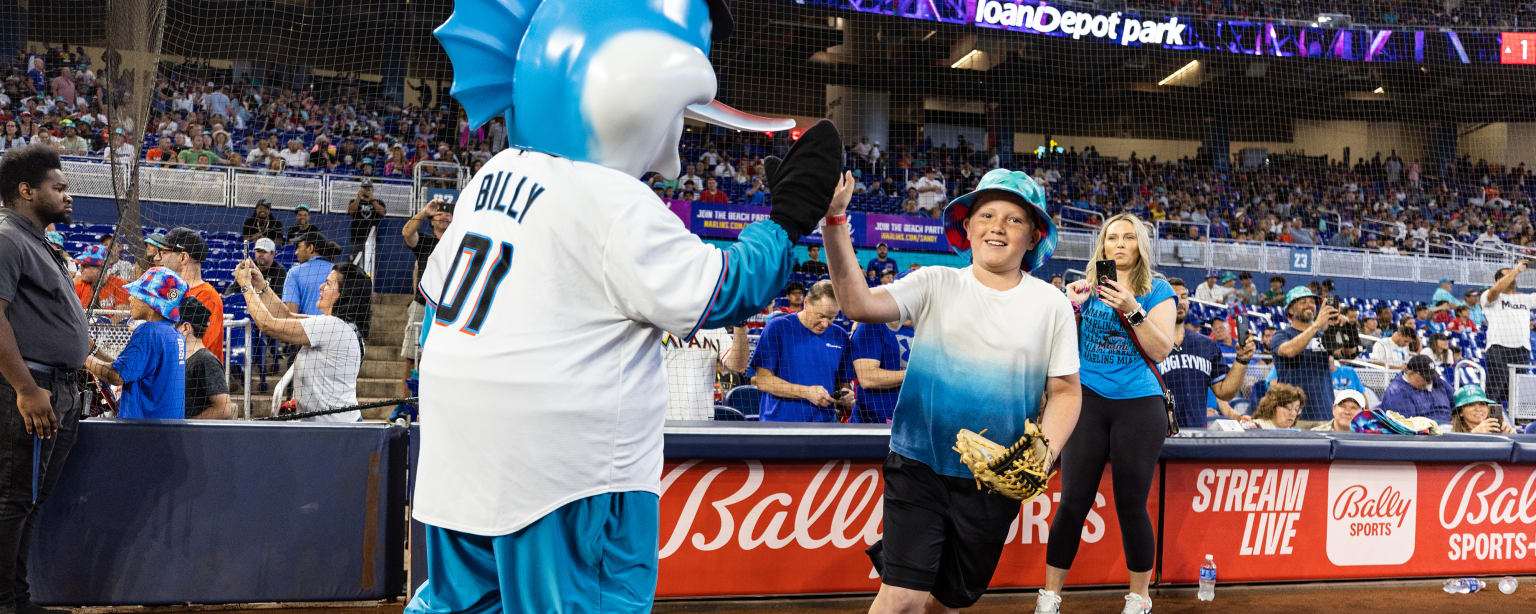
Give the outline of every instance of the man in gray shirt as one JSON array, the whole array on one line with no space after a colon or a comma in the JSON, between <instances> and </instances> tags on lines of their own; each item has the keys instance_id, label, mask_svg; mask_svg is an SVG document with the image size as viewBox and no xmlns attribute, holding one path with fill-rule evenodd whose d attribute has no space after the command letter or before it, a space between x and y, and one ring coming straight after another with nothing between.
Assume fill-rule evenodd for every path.
<instances>
[{"instance_id":1,"label":"man in gray shirt","mask_svg":"<svg viewBox=\"0 0 1536 614\"><path fill-rule=\"evenodd\" d=\"M71 222L72 200L57 152L44 144L8 150L0 162L0 269L0 395L0 511L0 614L47 614L30 599L26 565L33 525L39 510L58 478L75 439L81 410L76 382L89 348L86 322L64 260L46 245L43 229L50 224Z\"/></svg>"}]
</instances>

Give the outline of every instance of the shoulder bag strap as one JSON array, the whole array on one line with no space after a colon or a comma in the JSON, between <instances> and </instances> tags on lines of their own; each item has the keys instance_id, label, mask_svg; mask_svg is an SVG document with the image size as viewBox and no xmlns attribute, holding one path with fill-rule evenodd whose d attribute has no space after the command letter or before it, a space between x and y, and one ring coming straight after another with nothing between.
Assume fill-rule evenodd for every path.
<instances>
[{"instance_id":1,"label":"shoulder bag strap","mask_svg":"<svg viewBox=\"0 0 1536 614\"><path fill-rule=\"evenodd\" d=\"M1129 338L1146 364L1152 372L1158 383L1162 393L1168 426L1167 435L1171 436L1178 434L1179 429L1175 412L1175 403L1171 392L1166 385L1156 364L1152 361L1139 340L1134 328L1123 313L1115 310L1117 316L1127 332Z\"/></svg>"},{"instance_id":2,"label":"shoulder bag strap","mask_svg":"<svg viewBox=\"0 0 1536 614\"><path fill-rule=\"evenodd\" d=\"M1128 334L1128 336L1149 368L1154 374L1160 386L1166 390L1166 386L1163 381L1160 371L1153 361L1152 361L1140 342L1134 328L1129 322L1125 315L1117 310L1115 312Z\"/></svg>"}]
</instances>

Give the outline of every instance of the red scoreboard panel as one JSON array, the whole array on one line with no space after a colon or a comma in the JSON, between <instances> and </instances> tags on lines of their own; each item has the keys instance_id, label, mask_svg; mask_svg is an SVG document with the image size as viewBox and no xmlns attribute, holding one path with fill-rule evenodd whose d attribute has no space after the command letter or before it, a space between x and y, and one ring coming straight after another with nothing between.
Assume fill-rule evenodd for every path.
<instances>
[{"instance_id":1,"label":"red scoreboard panel","mask_svg":"<svg viewBox=\"0 0 1536 614\"><path fill-rule=\"evenodd\" d=\"M1501 64L1519 64L1536 65L1536 32L1507 32L1502 34L1501 41Z\"/></svg>"}]
</instances>

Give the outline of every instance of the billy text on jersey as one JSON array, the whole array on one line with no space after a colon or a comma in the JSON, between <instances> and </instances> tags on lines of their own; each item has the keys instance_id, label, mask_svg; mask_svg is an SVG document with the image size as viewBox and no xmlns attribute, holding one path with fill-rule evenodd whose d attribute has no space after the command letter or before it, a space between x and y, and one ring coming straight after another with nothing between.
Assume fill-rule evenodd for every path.
<instances>
[{"instance_id":1,"label":"billy text on jersey","mask_svg":"<svg viewBox=\"0 0 1536 614\"><path fill-rule=\"evenodd\" d=\"M480 182L480 188L476 195L474 211L489 210L503 213L520 224L536 199L544 193L545 188L527 177L515 177L513 172L494 172L485 176ZM511 197L507 198L508 187L513 187Z\"/></svg>"}]
</instances>

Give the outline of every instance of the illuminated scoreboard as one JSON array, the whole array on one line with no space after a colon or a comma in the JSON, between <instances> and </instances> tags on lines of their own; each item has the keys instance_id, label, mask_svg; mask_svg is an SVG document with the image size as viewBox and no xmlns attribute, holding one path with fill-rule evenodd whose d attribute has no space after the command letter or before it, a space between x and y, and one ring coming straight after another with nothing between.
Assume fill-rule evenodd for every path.
<instances>
[{"instance_id":1,"label":"illuminated scoreboard","mask_svg":"<svg viewBox=\"0 0 1536 614\"><path fill-rule=\"evenodd\" d=\"M1536 32L1507 32L1502 34L1500 60L1501 64L1521 64L1536 65Z\"/></svg>"}]
</instances>

